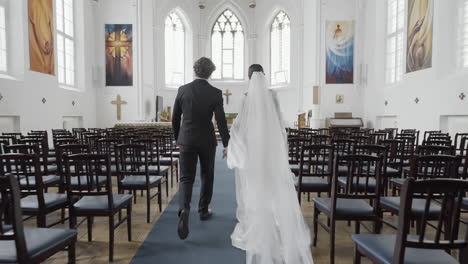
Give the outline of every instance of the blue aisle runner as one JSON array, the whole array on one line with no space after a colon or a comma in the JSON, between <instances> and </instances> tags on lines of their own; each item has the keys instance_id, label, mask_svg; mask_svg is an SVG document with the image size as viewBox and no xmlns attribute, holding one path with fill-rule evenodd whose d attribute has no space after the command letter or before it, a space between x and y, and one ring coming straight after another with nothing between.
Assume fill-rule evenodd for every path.
<instances>
[{"instance_id":1,"label":"blue aisle runner","mask_svg":"<svg viewBox=\"0 0 468 264\"><path fill-rule=\"evenodd\" d=\"M213 199L211 204L214 214L213 218L205 222L200 222L197 210L198 206L200 186L199 167L193 193L192 202L192 208L190 216L190 234L186 241L181 241L177 235L177 231L178 215L177 217L179 195L177 193L171 202L157 222L140 248L132 260L131 264L240 264L245 263L245 253L232 247L230 237L236 223L235 214L236 205L235 198L235 184L234 173L227 168L226 161L221 159L221 148L218 148L216 158L214 192Z\"/></svg>"}]
</instances>

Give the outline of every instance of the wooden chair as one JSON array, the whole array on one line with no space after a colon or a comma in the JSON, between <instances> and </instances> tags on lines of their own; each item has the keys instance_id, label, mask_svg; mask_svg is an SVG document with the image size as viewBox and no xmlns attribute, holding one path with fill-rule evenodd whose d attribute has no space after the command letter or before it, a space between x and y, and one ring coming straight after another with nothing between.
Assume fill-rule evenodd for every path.
<instances>
[{"instance_id":1,"label":"wooden chair","mask_svg":"<svg viewBox=\"0 0 468 264\"><path fill-rule=\"evenodd\" d=\"M468 147L466 144L467 143L468 143L465 139L465 141L462 139L468 138L468 133L458 133L455 135L454 144L454 145L456 149L456 154L458 154L460 153Z\"/></svg>"},{"instance_id":2,"label":"wooden chair","mask_svg":"<svg viewBox=\"0 0 468 264\"><path fill-rule=\"evenodd\" d=\"M360 225L361 221L370 221L374 222L374 232L378 232L380 218L380 214L378 206L381 188L373 188L369 183L371 179L376 179L376 186L381 186L381 169L383 158L367 155L349 155L341 157L336 157L334 165L335 166L331 197L324 197L314 198L314 216L313 227L314 235L313 244L315 247L317 243L318 227L319 224L330 233L330 258L329 263L334 264L335 246L335 227L337 221L356 221L355 233L360 233ZM345 188L339 186L338 164L345 164L347 169L346 184ZM319 222L318 218L320 213L324 213L329 219L330 223L329 227ZM375 168L374 173L370 168L371 164L375 164Z\"/></svg>"},{"instance_id":3,"label":"wooden chair","mask_svg":"<svg viewBox=\"0 0 468 264\"><path fill-rule=\"evenodd\" d=\"M35 155L41 155L38 145L16 144L12 145L6 146L4 148L6 153L17 153ZM61 182L61 180L60 176L56 175L45 175L43 171L44 171L40 165L40 169L42 177L42 181L44 185L46 188L59 186ZM34 173L35 167L32 167L31 168L33 171ZM19 184L22 185L22 183Z\"/></svg>"},{"instance_id":4,"label":"wooden chair","mask_svg":"<svg viewBox=\"0 0 468 264\"><path fill-rule=\"evenodd\" d=\"M414 156L411 163L411 169L409 177L417 180L440 179L458 178L458 170L460 163L460 157L444 155L431 155L427 156ZM397 196L391 197L381 197L379 207L384 211L394 214L398 214L401 203L401 198ZM425 210L425 201L422 199L413 199L412 216L412 220L416 221L417 225L422 224L417 221ZM435 203L428 209L429 214L427 217L432 220L437 217L441 210L441 206ZM400 178L391 180L400 190L406 180ZM387 223L388 225L392 226L391 224Z\"/></svg>"},{"instance_id":5,"label":"wooden chair","mask_svg":"<svg viewBox=\"0 0 468 264\"><path fill-rule=\"evenodd\" d=\"M72 226L76 229L77 217L86 217L88 226L88 240L92 242L92 226L94 217L109 217L109 261L112 262L114 254L114 233L116 228L127 220L128 240L131 241L131 222L132 200L132 195L126 194L113 194L112 188L110 156L106 155L92 154L74 154L72 155L64 155L67 187L67 193L69 196L69 200L73 200L74 195L81 198L70 207L70 215ZM71 185L72 177L78 177L85 176L88 180L84 183L79 181L80 188L73 189ZM106 179L106 183L104 187L97 187L96 183L102 175L103 167L105 172ZM125 208L127 214L124 219L120 219L120 212ZM114 222L116 213L119 213L119 220L117 224Z\"/></svg>"},{"instance_id":6,"label":"wooden chair","mask_svg":"<svg viewBox=\"0 0 468 264\"><path fill-rule=\"evenodd\" d=\"M333 145L312 145L310 146L304 146L301 151L300 162L298 168L303 168L298 170L298 176L296 180L295 185L298 195L299 203L301 203L302 193L318 193L318 197L322 193L327 193L330 198L331 190L331 180L333 173ZM304 154L308 153L308 155Z\"/></svg>"},{"instance_id":7,"label":"wooden chair","mask_svg":"<svg viewBox=\"0 0 468 264\"><path fill-rule=\"evenodd\" d=\"M299 166L301 155L302 148L307 144L307 139L298 137L289 137L288 140L288 152L289 162L291 169L291 170L297 177L299 174ZM305 155L307 154L306 152Z\"/></svg>"},{"instance_id":8,"label":"wooden chair","mask_svg":"<svg viewBox=\"0 0 468 264\"><path fill-rule=\"evenodd\" d=\"M168 167L170 167L171 177L171 187L173 187L173 185L174 179L173 181L174 171L175 171L176 180L178 183L179 177L179 158L177 155L173 155L173 150L172 137L168 135L159 135L161 136L156 136L160 141L159 147L160 151L160 159L159 161L161 166ZM165 153L169 153L169 155L165 155Z\"/></svg>"},{"instance_id":9,"label":"wooden chair","mask_svg":"<svg viewBox=\"0 0 468 264\"><path fill-rule=\"evenodd\" d=\"M468 190L468 181L444 179L417 181L411 178L405 181L402 190L402 202L399 208L399 221L397 234L383 235L368 234L358 235L353 235L351 239L355 242L354 264L360 264L362 256L369 258L374 263L383 263L402 264L406 263L417 264L439 264L460 263L450 255L450 250L466 250L468 246L467 236L461 234L460 223L460 211L463 197ZM420 224L416 231L416 235L411 233L411 221L414 217L412 210L417 200L422 200L422 211L419 217ZM431 208L435 200L441 200L441 206L447 210L440 210L435 218L431 218L437 223L430 223ZM431 233L429 229L436 229Z\"/></svg>"},{"instance_id":10,"label":"wooden chair","mask_svg":"<svg viewBox=\"0 0 468 264\"><path fill-rule=\"evenodd\" d=\"M433 135L442 133L442 131L440 130L435 130L431 131L425 131L423 136L423 140L427 140L429 138Z\"/></svg>"},{"instance_id":11,"label":"wooden chair","mask_svg":"<svg viewBox=\"0 0 468 264\"><path fill-rule=\"evenodd\" d=\"M163 178L162 176L150 175L149 166L149 159L148 150L145 145L133 144L117 145L117 168L119 176L119 184L118 184L120 193L126 191L133 192L136 201L136 190L146 190L147 216L147 223L150 223L150 216L151 200L156 197L158 198L159 210L162 211L161 183ZM157 188L157 192L151 196L151 189L154 189Z\"/></svg>"},{"instance_id":12,"label":"wooden chair","mask_svg":"<svg viewBox=\"0 0 468 264\"><path fill-rule=\"evenodd\" d=\"M20 204L20 191L16 177L10 174L4 176L0 176L0 191L1 195L0 206L0 263L15 263L24 264L41 263L58 252L64 250L68 250L68 264L75 264L75 244L77 240L77 232L74 230L70 230L39 228L23 228L22 215ZM9 227L3 224L10 223Z\"/></svg>"},{"instance_id":13,"label":"wooden chair","mask_svg":"<svg viewBox=\"0 0 468 264\"><path fill-rule=\"evenodd\" d=\"M46 193L42 175L40 168L38 155L32 154L10 153L8 154L0 155L0 170L5 170L2 174L12 174L20 184L22 198L21 201L21 207L24 215L32 216L36 217L38 227L49 227L58 224L58 222L47 226L46 219L47 215L58 210L66 208L69 203L66 195L59 193ZM60 223L64 221L61 219Z\"/></svg>"}]
</instances>

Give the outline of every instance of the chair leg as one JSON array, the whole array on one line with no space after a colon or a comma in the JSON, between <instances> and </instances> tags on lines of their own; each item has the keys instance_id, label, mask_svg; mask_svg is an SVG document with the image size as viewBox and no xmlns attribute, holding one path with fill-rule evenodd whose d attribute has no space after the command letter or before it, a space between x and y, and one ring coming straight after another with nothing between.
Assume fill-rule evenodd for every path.
<instances>
[{"instance_id":1,"label":"chair leg","mask_svg":"<svg viewBox=\"0 0 468 264\"><path fill-rule=\"evenodd\" d=\"M166 197L169 197L169 178L167 173L166 176Z\"/></svg>"},{"instance_id":2,"label":"chair leg","mask_svg":"<svg viewBox=\"0 0 468 264\"><path fill-rule=\"evenodd\" d=\"M42 214L38 214L36 218L37 223L37 227L42 228L46 228L46 215L41 213Z\"/></svg>"},{"instance_id":3,"label":"chair leg","mask_svg":"<svg viewBox=\"0 0 468 264\"><path fill-rule=\"evenodd\" d=\"M73 210L73 209L70 208L69 211L69 228L72 229L76 229L77 222L77 218Z\"/></svg>"},{"instance_id":4,"label":"chair leg","mask_svg":"<svg viewBox=\"0 0 468 264\"><path fill-rule=\"evenodd\" d=\"M331 220L330 231L329 229L330 241L330 264L334 264L335 262L335 221L333 220Z\"/></svg>"},{"instance_id":5,"label":"chair leg","mask_svg":"<svg viewBox=\"0 0 468 264\"><path fill-rule=\"evenodd\" d=\"M133 192L134 204L138 203L137 202L137 194L136 190L133 190Z\"/></svg>"},{"instance_id":6,"label":"chair leg","mask_svg":"<svg viewBox=\"0 0 468 264\"><path fill-rule=\"evenodd\" d=\"M162 212L162 193L161 182L158 186L158 199L159 211Z\"/></svg>"},{"instance_id":7,"label":"chair leg","mask_svg":"<svg viewBox=\"0 0 468 264\"><path fill-rule=\"evenodd\" d=\"M179 165L177 164L179 164L177 161L176 166L176 181L178 184L179 180Z\"/></svg>"},{"instance_id":8,"label":"chair leg","mask_svg":"<svg viewBox=\"0 0 468 264\"><path fill-rule=\"evenodd\" d=\"M360 234L360 221L356 221L355 226L355 234Z\"/></svg>"},{"instance_id":9,"label":"chair leg","mask_svg":"<svg viewBox=\"0 0 468 264\"><path fill-rule=\"evenodd\" d=\"M87 219L88 235L88 241L91 242L92 240L93 218L92 216L88 216Z\"/></svg>"},{"instance_id":10,"label":"chair leg","mask_svg":"<svg viewBox=\"0 0 468 264\"><path fill-rule=\"evenodd\" d=\"M75 241L71 243L68 248L68 263L71 264L75 264L76 262L76 243Z\"/></svg>"},{"instance_id":11,"label":"chair leg","mask_svg":"<svg viewBox=\"0 0 468 264\"><path fill-rule=\"evenodd\" d=\"M65 208L62 208L61 211L61 224L64 224L65 222Z\"/></svg>"},{"instance_id":12,"label":"chair leg","mask_svg":"<svg viewBox=\"0 0 468 264\"><path fill-rule=\"evenodd\" d=\"M361 255L357 247L357 244L356 246L355 244L354 249L353 264L361 264Z\"/></svg>"},{"instance_id":13,"label":"chair leg","mask_svg":"<svg viewBox=\"0 0 468 264\"><path fill-rule=\"evenodd\" d=\"M111 262L113 261L114 247L114 216L110 216L109 219L109 261Z\"/></svg>"},{"instance_id":14,"label":"chair leg","mask_svg":"<svg viewBox=\"0 0 468 264\"><path fill-rule=\"evenodd\" d=\"M315 247L317 245L318 229L318 221L319 213L320 213L317 207L314 206L314 210L313 225L313 230L314 234L313 241L313 246Z\"/></svg>"},{"instance_id":15,"label":"chair leg","mask_svg":"<svg viewBox=\"0 0 468 264\"><path fill-rule=\"evenodd\" d=\"M147 192L146 200L147 210L147 223L150 223L150 199L151 193L150 195L150 190L148 187Z\"/></svg>"},{"instance_id":16,"label":"chair leg","mask_svg":"<svg viewBox=\"0 0 468 264\"><path fill-rule=\"evenodd\" d=\"M131 216L132 210L132 205L130 202L127 208L127 227L128 237L128 241L132 241L132 214Z\"/></svg>"},{"instance_id":17,"label":"chair leg","mask_svg":"<svg viewBox=\"0 0 468 264\"><path fill-rule=\"evenodd\" d=\"M173 180L174 172L174 166L172 163L170 167L171 169L171 174L170 172L171 176L171 188L173 188L174 178Z\"/></svg>"}]
</instances>

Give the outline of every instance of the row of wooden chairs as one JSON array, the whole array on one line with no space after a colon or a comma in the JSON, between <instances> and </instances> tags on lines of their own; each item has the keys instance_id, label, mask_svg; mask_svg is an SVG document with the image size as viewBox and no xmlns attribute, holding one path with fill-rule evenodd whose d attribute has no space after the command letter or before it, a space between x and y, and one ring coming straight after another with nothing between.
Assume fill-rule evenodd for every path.
<instances>
[{"instance_id":1,"label":"row of wooden chairs","mask_svg":"<svg viewBox=\"0 0 468 264\"><path fill-rule=\"evenodd\" d=\"M379 234L383 224L394 226L382 220L384 213L388 212L395 215L400 215L404 204L412 194L406 193L405 185L410 181L430 181L437 179L448 179L465 183L468 173L468 153L465 146L456 150L454 146L423 144L414 147L406 142L410 138L416 142L416 136L409 131L404 134L398 134L392 139L383 139L378 144L360 144L350 139L334 139L330 136L313 134L308 140L294 135L289 137L291 170L298 176L296 186L300 202L303 193L318 193L318 197L314 199L314 246L317 241L318 225L324 227L330 234L330 263L334 263L335 243L335 221L356 221L355 233L360 234L361 222L369 221L374 224L372 228L365 227L373 233ZM445 202L422 195L412 201L413 209L401 216L399 227L406 223L415 222L418 233L432 221L436 221L445 207ZM359 263L361 254L378 263L388 263L381 260L377 261L373 255L363 249L362 239L352 237L356 243L355 263ZM434 133L424 135L424 142L440 139L439 134ZM429 251L435 259L450 259L440 251ZM319 223L318 216L323 213L330 221L326 224ZM399 251L411 244L398 242L396 247ZM437 241L437 248L452 249L453 244L443 246ZM462 208L468 209L468 200L462 200ZM390 251L395 244L394 240L389 242L390 247L383 248ZM466 136L459 139L462 144L466 144ZM392 196L389 196L389 186L392 186ZM397 229L399 233L410 231ZM321 197L322 193L328 194L327 197ZM403 199L396 195L399 191ZM427 208L427 200L432 202ZM393 254L387 254L389 258L393 258ZM460 249L460 243L455 248ZM393 263L408 263L403 261ZM421 243L422 247L427 245Z\"/></svg>"},{"instance_id":2,"label":"row of wooden chairs","mask_svg":"<svg viewBox=\"0 0 468 264\"><path fill-rule=\"evenodd\" d=\"M131 141L117 140L121 137L128 136L136 132L127 130L123 131L105 130L94 131L79 129L71 133L64 130L52 130L53 148L48 149L44 148L45 133L37 136L41 142L36 144L21 144L24 136L19 135L13 140L3 143L0 148L4 154L0 155L0 175L9 175L17 181L21 190L21 210L24 215L36 217L38 227L44 228L53 226L66 220L65 213L68 209L70 229L76 229L78 224L77 217L83 217L87 220L88 228L88 238L91 242L94 217L109 217L109 260L113 260L114 229L127 220L129 241L131 238L131 219L132 197L136 200L136 190L146 191L147 215L147 222L150 222L150 200L157 198L160 212L162 208L162 183L166 181L166 193L168 193L168 168L162 169L162 160L166 161L169 166L178 166L178 159L176 149L172 147L173 139L167 130L162 133L155 134L155 130L147 131L139 130L139 137L132 135ZM94 133L98 136L95 151L90 144L82 144L78 135L86 133ZM62 210L62 217L59 222L50 224L46 221L47 215L58 210ZM112 190L112 176L116 176L118 193L114 194ZM52 173L45 168L52 165L56 166L56 172ZM50 187L58 187L58 193L49 192ZM122 210L126 210L127 216L122 219ZM115 217L118 213L118 223L114 224ZM44 162L46 155L49 161ZM166 175L159 174L166 171ZM152 189L156 191L151 195ZM143 138L143 132L147 132Z\"/></svg>"}]
</instances>

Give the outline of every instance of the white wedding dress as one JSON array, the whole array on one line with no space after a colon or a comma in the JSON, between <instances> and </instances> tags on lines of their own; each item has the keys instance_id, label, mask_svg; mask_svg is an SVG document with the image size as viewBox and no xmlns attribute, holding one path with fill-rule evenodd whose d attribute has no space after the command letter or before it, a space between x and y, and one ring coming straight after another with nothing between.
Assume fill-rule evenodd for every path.
<instances>
[{"instance_id":1,"label":"white wedding dress","mask_svg":"<svg viewBox=\"0 0 468 264\"><path fill-rule=\"evenodd\" d=\"M248 93L244 100L242 108L231 129L231 137L228 149L228 165L231 169L235 169L238 223L231 237L233 246L246 251L247 259L246 264L313 264L310 248L310 232L304 220L298 200L294 184L294 177L291 172L288 162L287 141L285 130L283 125L278 102L273 92L267 88L265 77L262 73L254 73L251 80Z\"/></svg>"}]
</instances>

